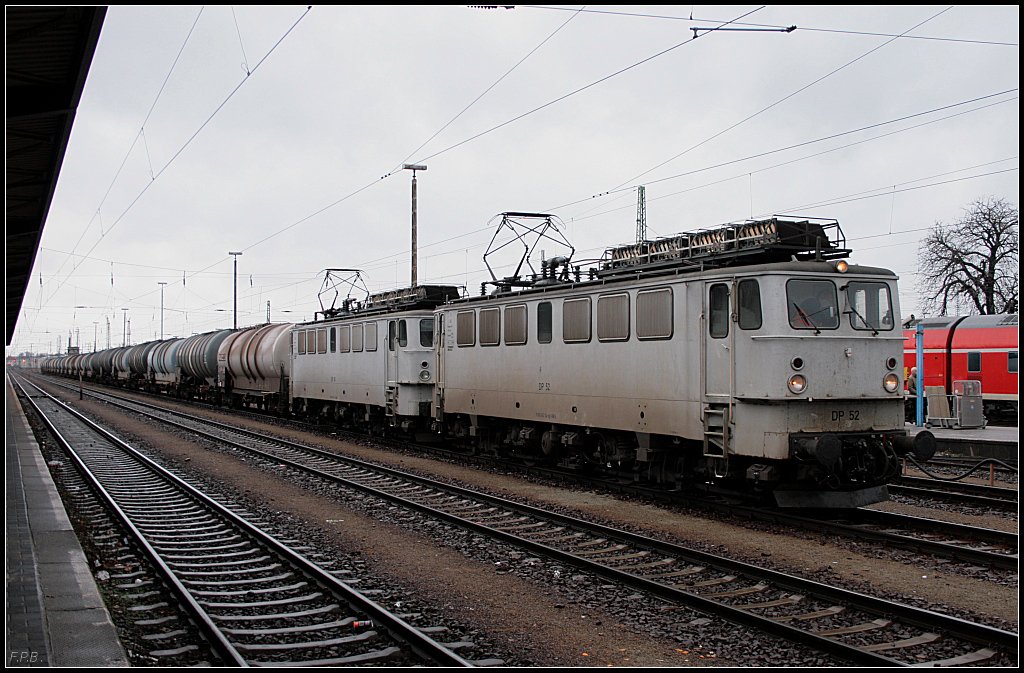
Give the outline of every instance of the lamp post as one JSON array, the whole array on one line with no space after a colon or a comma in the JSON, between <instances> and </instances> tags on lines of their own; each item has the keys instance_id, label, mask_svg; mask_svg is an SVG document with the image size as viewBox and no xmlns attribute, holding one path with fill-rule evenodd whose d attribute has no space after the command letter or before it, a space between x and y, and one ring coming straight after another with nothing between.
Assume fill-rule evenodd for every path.
<instances>
[{"instance_id":1,"label":"lamp post","mask_svg":"<svg viewBox=\"0 0 1024 673\"><path fill-rule=\"evenodd\" d=\"M230 252L227 254L234 256L234 329L237 329L237 257L244 253L240 252Z\"/></svg>"},{"instance_id":2,"label":"lamp post","mask_svg":"<svg viewBox=\"0 0 1024 673\"><path fill-rule=\"evenodd\" d=\"M403 169L412 170L411 201L411 226L412 230L411 241L411 285L414 289L417 285L417 189L416 170L426 171L427 165L422 165L404 164Z\"/></svg>"},{"instance_id":3,"label":"lamp post","mask_svg":"<svg viewBox=\"0 0 1024 673\"><path fill-rule=\"evenodd\" d=\"M161 318L160 339L163 340L164 338L164 287L168 283L164 282L157 282L161 287Z\"/></svg>"}]
</instances>

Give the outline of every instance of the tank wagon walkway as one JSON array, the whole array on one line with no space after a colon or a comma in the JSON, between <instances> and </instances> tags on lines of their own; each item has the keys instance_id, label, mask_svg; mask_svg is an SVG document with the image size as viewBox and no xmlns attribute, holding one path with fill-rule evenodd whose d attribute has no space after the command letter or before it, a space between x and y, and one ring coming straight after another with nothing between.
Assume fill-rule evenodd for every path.
<instances>
[{"instance_id":1,"label":"tank wagon walkway","mask_svg":"<svg viewBox=\"0 0 1024 673\"><path fill-rule=\"evenodd\" d=\"M7 666L55 666L70 667L127 666L128 662L108 613L105 608L87 562L20 403L7 377L5 378L6 490L6 616Z\"/></svg>"}]
</instances>

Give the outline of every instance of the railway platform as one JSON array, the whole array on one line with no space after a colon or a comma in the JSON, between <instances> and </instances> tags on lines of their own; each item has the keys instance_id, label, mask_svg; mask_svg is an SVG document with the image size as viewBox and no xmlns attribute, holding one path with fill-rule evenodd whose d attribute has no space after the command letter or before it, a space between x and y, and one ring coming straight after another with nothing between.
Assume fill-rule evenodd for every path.
<instances>
[{"instance_id":1,"label":"railway platform","mask_svg":"<svg viewBox=\"0 0 1024 673\"><path fill-rule=\"evenodd\" d=\"M33 666L90 667L129 665L115 628L101 598L96 583L21 405L7 377L5 377L6 491L6 615L7 667Z\"/></svg>"},{"instance_id":2,"label":"railway platform","mask_svg":"<svg viewBox=\"0 0 1024 673\"><path fill-rule=\"evenodd\" d=\"M1000 460L1017 459L1019 454L1019 429L1015 427L989 426L982 428L965 428L957 429L933 427L927 428L908 423L906 427L909 434L914 435L923 430L929 430L935 435L938 451L952 455L971 456L982 458L995 458Z\"/></svg>"}]
</instances>

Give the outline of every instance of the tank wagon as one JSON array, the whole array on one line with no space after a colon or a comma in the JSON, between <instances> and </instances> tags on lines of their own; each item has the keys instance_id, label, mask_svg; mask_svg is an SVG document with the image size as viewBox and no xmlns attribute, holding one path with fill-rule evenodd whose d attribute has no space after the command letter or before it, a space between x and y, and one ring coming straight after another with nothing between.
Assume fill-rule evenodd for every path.
<instances>
[{"instance_id":1,"label":"tank wagon","mask_svg":"<svg viewBox=\"0 0 1024 673\"><path fill-rule=\"evenodd\" d=\"M183 339L176 338L157 342L155 346L146 353L147 365L147 374L146 387L153 392L176 392L179 376L178 351Z\"/></svg>"},{"instance_id":2,"label":"tank wagon","mask_svg":"<svg viewBox=\"0 0 1024 673\"><path fill-rule=\"evenodd\" d=\"M185 338L178 350L178 358L180 370L178 385L179 396L190 398L201 398L214 397L219 394L219 381L217 367L217 357L221 344L232 334L233 330L219 330Z\"/></svg>"},{"instance_id":3,"label":"tank wagon","mask_svg":"<svg viewBox=\"0 0 1024 673\"><path fill-rule=\"evenodd\" d=\"M220 344L217 353L217 375L222 395L235 406L248 406L284 412L288 409L288 387L291 370L290 343L291 323L260 325L229 334Z\"/></svg>"}]
</instances>

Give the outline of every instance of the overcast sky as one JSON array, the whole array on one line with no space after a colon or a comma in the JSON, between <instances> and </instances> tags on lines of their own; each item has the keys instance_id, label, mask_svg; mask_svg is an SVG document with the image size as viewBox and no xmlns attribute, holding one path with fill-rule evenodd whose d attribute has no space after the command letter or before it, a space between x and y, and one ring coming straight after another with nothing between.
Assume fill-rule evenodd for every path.
<instances>
[{"instance_id":1,"label":"overcast sky","mask_svg":"<svg viewBox=\"0 0 1024 673\"><path fill-rule=\"evenodd\" d=\"M688 6L480 9L465 7L109 7L84 91L12 345L7 352L66 350L69 331L85 351L122 344L127 319L133 344L160 337L162 287L165 338L232 326L232 256L238 256L238 324L264 323L269 301L273 322L313 320L326 268L358 268L370 292L410 284L410 174L402 163L426 164L418 174L419 283L467 285L473 295L489 277L482 256L503 211L545 212L558 216L578 260L598 258L605 248L635 240L638 185L645 185L649 238L774 214L836 218L853 250L851 262L892 268L900 277L901 314L920 313L916 277L918 244L936 222L955 222L976 198L998 197L1019 204L1018 6Z\"/></svg>"}]
</instances>

